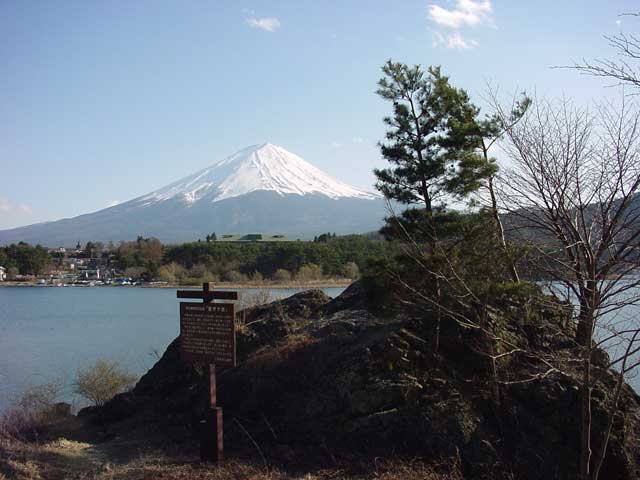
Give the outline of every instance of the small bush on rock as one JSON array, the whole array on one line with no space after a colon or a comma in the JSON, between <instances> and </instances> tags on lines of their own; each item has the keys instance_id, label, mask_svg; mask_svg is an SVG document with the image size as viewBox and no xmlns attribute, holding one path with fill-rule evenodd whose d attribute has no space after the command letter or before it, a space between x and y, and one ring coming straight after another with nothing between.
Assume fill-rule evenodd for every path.
<instances>
[{"instance_id":1,"label":"small bush on rock","mask_svg":"<svg viewBox=\"0 0 640 480\"><path fill-rule=\"evenodd\" d=\"M78 369L74 383L74 392L85 398L97 406L101 406L116 395L132 387L137 377L124 369L117 361L99 360L94 364L87 367Z\"/></svg>"}]
</instances>

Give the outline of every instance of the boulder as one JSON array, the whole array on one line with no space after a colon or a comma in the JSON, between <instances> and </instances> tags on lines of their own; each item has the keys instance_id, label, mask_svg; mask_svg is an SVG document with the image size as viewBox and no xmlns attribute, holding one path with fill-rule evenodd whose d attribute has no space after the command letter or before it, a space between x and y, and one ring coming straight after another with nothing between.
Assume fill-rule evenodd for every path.
<instances>
[{"instance_id":1,"label":"boulder","mask_svg":"<svg viewBox=\"0 0 640 480\"><path fill-rule=\"evenodd\" d=\"M429 318L410 315L381 318L367 309L362 288L356 283L333 301L319 291L310 291L239 313L238 366L218 373L218 403L224 408L226 448L251 448L253 440L277 458L294 458L291 446L329 449L344 452L388 456L400 454L438 459L450 457L460 461L466 478L491 479L575 478L579 435L579 383L570 375L537 375L547 369L539 357L567 363L573 354L565 310L545 310L524 319L516 307L509 316L496 311L485 312L487 326L532 354L507 356L497 364L500 380L531 380L495 386L493 365L483 353L497 346L485 335L456 322L443 323L440 356L434 356L429 348ZM92 413L116 429L124 421L129 429L137 423L153 423L176 439L192 433L206 406L207 380L203 366L184 364L179 356L177 339L130 393L118 396ZM635 479L640 473L640 398L629 386L624 387L601 478ZM605 429L606 409L617 376L599 359L594 369L593 423L597 432Z\"/></svg>"}]
</instances>

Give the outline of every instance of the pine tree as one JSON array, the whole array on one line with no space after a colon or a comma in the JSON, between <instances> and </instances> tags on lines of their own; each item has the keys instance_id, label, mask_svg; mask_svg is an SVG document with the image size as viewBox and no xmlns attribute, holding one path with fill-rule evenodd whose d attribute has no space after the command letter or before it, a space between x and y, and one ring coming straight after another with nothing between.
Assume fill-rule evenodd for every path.
<instances>
[{"instance_id":1,"label":"pine tree","mask_svg":"<svg viewBox=\"0 0 640 480\"><path fill-rule=\"evenodd\" d=\"M448 77L443 76L439 67L430 67L425 71L418 65L411 67L404 64L388 61L382 68L384 76L378 83L377 94L393 103L393 115L383 119L388 128L385 143L380 143L381 153L393 166L386 169L375 169L377 180L376 186L386 197L404 204L423 205L429 235L432 245L437 240L436 214L442 211L452 196L465 196L478 188L483 179L495 173L495 166L476 153L478 139L483 133L480 128L492 128L489 124L482 126L477 122L478 110L471 102L466 92L450 85Z\"/></svg>"},{"instance_id":2,"label":"pine tree","mask_svg":"<svg viewBox=\"0 0 640 480\"><path fill-rule=\"evenodd\" d=\"M400 224L413 223L408 231L420 231L430 253L430 265L426 270L434 303L430 334L433 354L438 355L443 294L439 269L445 265L438 249L438 215L445 212L447 204L453 196L464 197L480 187L483 180L495 173L495 166L477 153L478 141L484 133L477 119L480 110L471 103L466 91L450 86L448 77L443 76L439 67L430 67L425 71L418 65L411 67L404 64L388 61L382 69L384 75L378 83L378 95L393 103L393 115L383 119L387 127L386 142L379 144L384 158L391 163L392 167L373 171L378 179L376 186L387 198L408 205L423 205L423 210L409 209L401 219L391 217L390 223Z\"/></svg>"}]
</instances>

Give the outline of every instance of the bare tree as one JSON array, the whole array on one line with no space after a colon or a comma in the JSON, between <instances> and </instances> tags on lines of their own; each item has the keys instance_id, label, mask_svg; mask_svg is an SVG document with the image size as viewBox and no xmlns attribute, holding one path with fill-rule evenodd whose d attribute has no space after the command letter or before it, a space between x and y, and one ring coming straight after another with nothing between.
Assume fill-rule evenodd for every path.
<instances>
[{"instance_id":1,"label":"bare tree","mask_svg":"<svg viewBox=\"0 0 640 480\"><path fill-rule=\"evenodd\" d=\"M496 165L496 159L489 154L491 150L504 136L507 131L514 128L524 115L531 104L531 100L525 92L518 96L514 96L508 111L504 109L498 100L498 91L488 84L485 100L492 106L495 112L491 117L484 121L479 121L476 135L477 139L477 150L486 164L491 165ZM506 238L495 186L498 170L497 168L484 178L474 196L476 201L485 206L493 220L496 237L504 254L505 261L512 281L516 284L520 283L520 276L517 270L514 259Z\"/></svg>"},{"instance_id":2,"label":"bare tree","mask_svg":"<svg viewBox=\"0 0 640 480\"><path fill-rule=\"evenodd\" d=\"M640 349L638 327L621 327L606 320L628 305L640 303L640 277L636 276L640 261L640 137L640 119L636 105L623 98L621 105L607 104L597 109L595 114L576 108L566 100L558 102L537 101L520 122L507 129L504 147L510 161L502 179L500 193L514 234L536 250L536 269L555 282L557 293L566 292L566 299L575 302L577 327L575 337L577 357L581 366L581 440L580 479L596 479L605 454L610 431L596 433L601 442L592 459L591 403L592 385L592 355L596 346L615 339L624 345L623 354L611 360L611 365L619 368L621 379L615 395L619 396L623 375L638 365L636 356ZM617 405L617 397L608 410L610 424L613 420Z\"/></svg>"},{"instance_id":3,"label":"bare tree","mask_svg":"<svg viewBox=\"0 0 640 480\"><path fill-rule=\"evenodd\" d=\"M632 65L636 62L640 60L640 39L637 35L631 34L620 33L612 36L605 36L605 38L616 53L617 59L602 59L591 61L584 60L582 63L577 63L573 66L560 68L573 68L585 74L598 77L602 77L616 81L616 84L630 85L636 88L640 88L640 67ZM629 16L640 17L640 13L628 13L621 16Z\"/></svg>"}]
</instances>

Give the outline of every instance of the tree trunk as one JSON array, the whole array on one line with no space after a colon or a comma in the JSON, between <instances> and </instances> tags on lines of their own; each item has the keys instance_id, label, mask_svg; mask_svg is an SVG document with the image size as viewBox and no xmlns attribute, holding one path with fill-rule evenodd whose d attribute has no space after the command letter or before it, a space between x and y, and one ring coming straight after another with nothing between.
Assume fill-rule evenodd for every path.
<instances>
[{"instance_id":1,"label":"tree trunk","mask_svg":"<svg viewBox=\"0 0 640 480\"><path fill-rule=\"evenodd\" d=\"M581 412L580 445L580 455L579 480L590 480L591 446L591 390L590 379L591 373L590 348L584 348L582 389L581 394Z\"/></svg>"},{"instance_id":2,"label":"tree trunk","mask_svg":"<svg viewBox=\"0 0 640 480\"><path fill-rule=\"evenodd\" d=\"M493 183L493 177L489 177L488 182L488 186L491 202L491 211L495 226L497 238L503 250L511 278L513 283L520 284L520 279L516 268L507 246L504 232L504 228L498 212L497 201L495 194ZM487 154L485 151L485 159L487 158Z\"/></svg>"},{"instance_id":3,"label":"tree trunk","mask_svg":"<svg viewBox=\"0 0 640 480\"><path fill-rule=\"evenodd\" d=\"M585 302L581 301L580 309L579 313L575 339L578 344L586 348L591 349L591 342L593 331L593 312L591 307Z\"/></svg>"},{"instance_id":4,"label":"tree trunk","mask_svg":"<svg viewBox=\"0 0 640 480\"><path fill-rule=\"evenodd\" d=\"M434 217L433 208L426 180L423 178L421 182L422 191L424 203L430 230L429 241L431 257L433 262L434 268L437 268L437 253L438 243L436 222ZM437 358L439 351L439 341L442 311L441 307L442 297L442 292L440 280L436 276L434 279L435 284L436 302L436 307L435 318L433 322L430 335L431 341L431 350Z\"/></svg>"},{"instance_id":5,"label":"tree trunk","mask_svg":"<svg viewBox=\"0 0 640 480\"><path fill-rule=\"evenodd\" d=\"M591 365L593 321L594 310L587 305L581 305L580 318L578 329L582 328L585 333L582 349L582 374L581 397L580 438L580 453L579 480L590 480L590 468L592 452L591 445L591 424L592 420L591 403L592 386L591 385Z\"/></svg>"},{"instance_id":6,"label":"tree trunk","mask_svg":"<svg viewBox=\"0 0 640 480\"><path fill-rule=\"evenodd\" d=\"M439 354L439 344L440 328L442 312L441 311L442 293L439 279L436 279L436 289L437 303L436 318L433 326L432 339L432 351L437 358Z\"/></svg>"},{"instance_id":7,"label":"tree trunk","mask_svg":"<svg viewBox=\"0 0 640 480\"><path fill-rule=\"evenodd\" d=\"M624 375L622 371L619 374L613 401L609 412L609 416L607 424L599 449L598 448L594 460L594 466L592 474L593 480L598 480L599 475L606 453L616 412L619 399L624 381Z\"/></svg>"},{"instance_id":8,"label":"tree trunk","mask_svg":"<svg viewBox=\"0 0 640 480\"><path fill-rule=\"evenodd\" d=\"M578 323L576 331L576 342L580 345L586 347L591 351L591 345L594 328L594 317L596 319L597 307L600 303L600 299L598 293L597 283L595 279L595 272L593 272L591 266L587 266L589 277L581 287L581 292L579 296L580 308L578 319Z\"/></svg>"}]
</instances>

